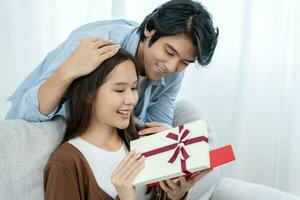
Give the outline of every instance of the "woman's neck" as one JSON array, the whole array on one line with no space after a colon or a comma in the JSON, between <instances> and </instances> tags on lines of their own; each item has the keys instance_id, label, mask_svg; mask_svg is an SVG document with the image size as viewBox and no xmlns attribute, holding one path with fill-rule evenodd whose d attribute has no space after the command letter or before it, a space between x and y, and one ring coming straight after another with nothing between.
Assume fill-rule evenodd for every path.
<instances>
[{"instance_id":1,"label":"woman's neck","mask_svg":"<svg viewBox=\"0 0 300 200\"><path fill-rule=\"evenodd\" d=\"M96 123L91 123L91 124L88 128L80 137L86 141L96 146L108 151L116 151L120 149L122 145L122 140L118 134L117 129L113 127L110 126L100 125Z\"/></svg>"}]
</instances>

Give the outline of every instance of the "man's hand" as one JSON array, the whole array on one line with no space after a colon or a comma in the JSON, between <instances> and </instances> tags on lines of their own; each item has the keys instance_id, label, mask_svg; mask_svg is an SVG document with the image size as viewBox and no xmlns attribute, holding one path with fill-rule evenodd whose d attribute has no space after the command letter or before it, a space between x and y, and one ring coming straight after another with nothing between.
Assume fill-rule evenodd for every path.
<instances>
[{"instance_id":1,"label":"man's hand","mask_svg":"<svg viewBox=\"0 0 300 200\"><path fill-rule=\"evenodd\" d=\"M147 122L145 123L146 127L138 132L138 134L142 137L156 133L166 130L170 129L163 124L156 122Z\"/></svg>"},{"instance_id":2,"label":"man's hand","mask_svg":"<svg viewBox=\"0 0 300 200\"><path fill-rule=\"evenodd\" d=\"M202 171L194 174L187 180L185 176L181 176L177 182L173 182L172 180L167 180L159 182L159 184L162 189L162 190L166 192L168 197L173 200L180 200L183 198L190 188L192 188L196 182L197 182L208 173L211 171L212 171L212 169L208 169L203 171Z\"/></svg>"},{"instance_id":3,"label":"man's hand","mask_svg":"<svg viewBox=\"0 0 300 200\"><path fill-rule=\"evenodd\" d=\"M70 56L62 65L62 68L64 68L64 71L72 74L72 78L75 79L82 76L89 74L95 70L102 62L111 57L117 53L120 47L118 44L114 44L110 41L97 38L93 37L89 37L82 40L79 45Z\"/></svg>"}]
</instances>

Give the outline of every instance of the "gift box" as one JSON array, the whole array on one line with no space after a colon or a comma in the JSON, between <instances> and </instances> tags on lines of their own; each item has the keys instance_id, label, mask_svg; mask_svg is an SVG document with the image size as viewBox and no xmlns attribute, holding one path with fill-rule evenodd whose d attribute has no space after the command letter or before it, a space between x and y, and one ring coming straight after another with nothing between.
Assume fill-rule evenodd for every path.
<instances>
[{"instance_id":1,"label":"gift box","mask_svg":"<svg viewBox=\"0 0 300 200\"><path fill-rule=\"evenodd\" d=\"M134 181L134 186L145 185L150 185L159 181L169 179L180 176L185 175L189 176L194 172L200 171L211 167L210 154L208 142L207 127L207 123L203 120L199 120L194 122L179 126L178 127L161 132L135 140L130 142L131 149L136 149L137 151L141 151L146 158L144 168L138 175Z\"/></svg>"}]
</instances>

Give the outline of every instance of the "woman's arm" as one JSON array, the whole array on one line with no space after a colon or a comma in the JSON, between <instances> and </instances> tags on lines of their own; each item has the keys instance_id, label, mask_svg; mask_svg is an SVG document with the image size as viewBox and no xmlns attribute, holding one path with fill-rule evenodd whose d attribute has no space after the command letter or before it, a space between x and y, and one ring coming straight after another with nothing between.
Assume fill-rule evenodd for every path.
<instances>
[{"instance_id":1,"label":"woman's arm","mask_svg":"<svg viewBox=\"0 0 300 200\"><path fill-rule=\"evenodd\" d=\"M52 165L48 165L45 170L44 177L44 181L45 199L48 200L67 200L65 199L79 200L81 199L80 194L78 182L75 177L73 177L71 173L66 169L61 166Z\"/></svg>"}]
</instances>

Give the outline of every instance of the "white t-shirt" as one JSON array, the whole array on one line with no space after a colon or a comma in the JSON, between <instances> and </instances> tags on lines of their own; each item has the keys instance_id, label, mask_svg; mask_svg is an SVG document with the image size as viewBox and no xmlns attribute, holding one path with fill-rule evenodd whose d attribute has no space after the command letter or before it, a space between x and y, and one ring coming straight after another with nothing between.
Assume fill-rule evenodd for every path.
<instances>
[{"instance_id":1,"label":"white t-shirt","mask_svg":"<svg viewBox=\"0 0 300 200\"><path fill-rule=\"evenodd\" d=\"M87 161L95 177L97 183L101 189L114 198L117 196L117 192L115 188L111 182L111 175L116 168L119 164L125 157L127 153L126 147L123 144L120 149L114 152L107 151L88 142L79 137L67 141L74 146L83 154ZM143 199L149 199L145 196L146 188L144 187L136 188L137 197L141 197Z\"/></svg>"}]
</instances>

